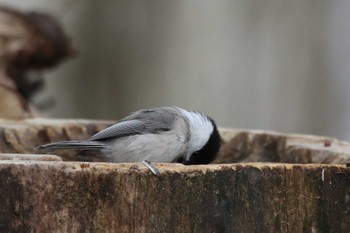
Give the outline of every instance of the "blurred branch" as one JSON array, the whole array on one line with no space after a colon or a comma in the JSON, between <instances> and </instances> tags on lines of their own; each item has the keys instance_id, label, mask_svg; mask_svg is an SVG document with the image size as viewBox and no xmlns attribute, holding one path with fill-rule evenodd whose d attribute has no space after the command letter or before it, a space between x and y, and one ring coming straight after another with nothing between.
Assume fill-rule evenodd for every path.
<instances>
[{"instance_id":1,"label":"blurred branch","mask_svg":"<svg viewBox=\"0 0 350 233\"><path fill-rule=\"evenodd\" d=\"M43 85L43 78L40 73L44 69L51 68L58 64L66 58L77 54L72 47L70 41L58 21L48 14L35 12L21 12L11 8L0 6L0 117L4 118L19 119L37 116L38 112L30 103L31 98Z\"/></svg>"}]
</instances>

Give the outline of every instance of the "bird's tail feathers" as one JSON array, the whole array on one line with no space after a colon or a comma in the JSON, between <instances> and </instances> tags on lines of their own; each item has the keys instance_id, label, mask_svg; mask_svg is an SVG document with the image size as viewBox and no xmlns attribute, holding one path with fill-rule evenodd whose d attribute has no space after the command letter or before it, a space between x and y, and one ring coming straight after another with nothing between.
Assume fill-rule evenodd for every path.
<instances>
[{"instance_id":1,"label":"bird's tail feathers","mask_svg":"<svg viewBox=\"0 0 350 233\"><path fill-rule=\"evenodd\" d=\"M47 150L45 151L54 150L67 149L86 150L97 150L104 149L106 146L106 144L96 141L81 140L78 140L74 141L64 141L58 142L42 145L37 147L37 149L42 150Z\"/></svg>"}]
</instances>

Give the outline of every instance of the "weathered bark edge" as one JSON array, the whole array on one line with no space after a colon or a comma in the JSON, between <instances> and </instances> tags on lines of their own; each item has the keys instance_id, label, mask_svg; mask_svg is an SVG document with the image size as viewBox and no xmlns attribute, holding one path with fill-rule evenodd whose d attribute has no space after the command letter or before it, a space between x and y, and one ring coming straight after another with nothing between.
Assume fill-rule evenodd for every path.
<instances>
[{"instance_id":1,"label":"weathered bark edge","mask_svg":"<svg viewBox=\"0 0 350 233\"><path fill-rule=\"evenodd\" d=\"M318 136L294 134L286 134L268 131L230 129L220 128L220 132L222 139L222 146L217 158L213 163L259 162L305 163L340 164L344 164L350 162L350 143L333 138ZM43 119L37 118L20 121L0 120L0 153L7 153L36 154L44 152L34 149L39 145L64 140L69 140L86 139L98 131L101 130L115 122L109 121L85 120ZM102 157L96 154L87 155L79 155L74 151L65 151L53 152L65 160L86 161L103 161Z\"/></svg>"}]
</instances>

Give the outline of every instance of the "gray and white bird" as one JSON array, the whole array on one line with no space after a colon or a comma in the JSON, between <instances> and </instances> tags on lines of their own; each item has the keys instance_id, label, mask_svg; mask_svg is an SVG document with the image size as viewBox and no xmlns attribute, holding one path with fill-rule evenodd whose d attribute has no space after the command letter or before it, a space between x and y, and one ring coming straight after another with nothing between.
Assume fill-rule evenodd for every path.
<instances>
[{"instance_id":1,"label":"gray and white bird","mask_svg":"<svg viewBox=\"0 0 350 233\"><path fill-rule=\"evenodd\" d=\"M157 108L140 110L132 113L115 124L97 133L87 140L63 141L39 146L38 148L44 150L69 149L82 150L99 150L105 158L106 162L141 162L146 160L153 162L174 162L186 164L208 164L214 160L220 147L220 137L215 122L209 117L199 112L192 111L188 111L178 107L163 107Z\"/></svg>"}]
</instances>

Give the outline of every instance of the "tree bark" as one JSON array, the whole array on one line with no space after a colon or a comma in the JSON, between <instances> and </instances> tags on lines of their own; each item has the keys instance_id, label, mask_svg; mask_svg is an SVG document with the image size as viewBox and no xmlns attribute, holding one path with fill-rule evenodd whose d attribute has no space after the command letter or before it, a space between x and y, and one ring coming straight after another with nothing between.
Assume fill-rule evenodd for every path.
<instances>
[{"instance_id":1,"label":"tree bark","mask_svg":"<svg viewBox=\"0 0 350 233\"><path fill-rule=\"evenodd\" d=\"M342 165L296 165L263 163L243 164L187 166L172 164L156 164L162 173L157 177L141 164L117 164L70 162L37 162L19 161L15 162L1 161L0 166L0 226L1 232L158 232L285 232L350 232L350 199L349 195L350 177L349 169Z\"/></svg>"}]
</instances>

